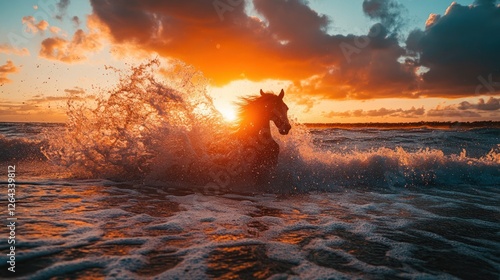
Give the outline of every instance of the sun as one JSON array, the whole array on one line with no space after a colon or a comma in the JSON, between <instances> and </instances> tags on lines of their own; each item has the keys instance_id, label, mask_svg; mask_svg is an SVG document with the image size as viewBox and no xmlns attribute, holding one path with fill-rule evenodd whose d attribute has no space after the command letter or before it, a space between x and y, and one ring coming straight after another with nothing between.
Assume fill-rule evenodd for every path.
<instances>
[{"instance_id":1,"label":"sun","mask_svg":"<svg viewBox=\"0 0 500 280\"><path fill-rule=\"evenodd\" d=\"M221 108L218 108L219 112L221 113L223 117L227 122L231 122L235 121L237 117L236 112L234 108L227 106L225 106Z\"/></svg>"}]
</instances>

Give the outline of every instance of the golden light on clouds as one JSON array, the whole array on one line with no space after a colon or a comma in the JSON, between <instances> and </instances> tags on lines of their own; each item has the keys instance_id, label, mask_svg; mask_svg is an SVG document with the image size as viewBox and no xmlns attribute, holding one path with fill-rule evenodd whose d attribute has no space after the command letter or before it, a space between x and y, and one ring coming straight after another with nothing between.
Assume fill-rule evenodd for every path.
<instances>
[{"instance_id":1,"label":"golden light on clouds","mask_svg":"<svg viewBox=\"0 0 500 280\"><path fill-rule=\"evenodd\" d=\"M260 89L273 92L285 88L292 115L306 122L387 121L455 120L458 115L464 120L500 120L500 110L495 108L500 94L499 41L489 34L498 34L500 28L495 24L500 7L493 5L466 5L455 3L422 15L422 22L408 31L401 29L404 19L401 12L405 3L391 7L389 1L380 1L380 5L362 5L359 10L360 15L371 20L366 29L340 30L335 19L328 11L318 10L315 4L296 0L261 0L239 1L221 10L215 9L212 2L203 0L150 2L122 2L89 0L89 2L70 2L49 12L44 5L31 5L26 13L16 15L7 38L15 38L17 43L0 41L0 81L3 99L13 102L27 100L38 94L48 97L64 97L64 89L80 86L90 90L117 84L103 69L109 66L121 68L140 64L149 59L158 57L164 61L179 60L201 71L209 81L208 91L215 105L228 120L234 120L234 103L238 98L258 93ZM88 12L80 13L71 6L87 5ZM55 70L47 74L48 64ZM461 106L463 101L474 106ZM333 0L328 6L335 7Z\"/></svg>"}]
</instances>

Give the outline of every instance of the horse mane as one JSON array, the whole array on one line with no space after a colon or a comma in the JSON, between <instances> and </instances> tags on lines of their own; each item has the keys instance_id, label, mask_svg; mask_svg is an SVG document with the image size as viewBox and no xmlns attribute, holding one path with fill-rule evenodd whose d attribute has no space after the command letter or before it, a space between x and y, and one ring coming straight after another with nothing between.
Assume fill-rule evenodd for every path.
<instances>
[{"instance_id":1,"label":"horse mane","mask_svg":"<svg viewBox=\"0 0 500 280\"><path fill-rule=\"evenodd\" d=\"M277 97L276 95L269 93L265 93L262 95L258 95L246 97L242 97L236 104L240 106L237 112L237 118L240 125L245 124L252 115L262 108L261 104L270 101L273 97Z\"/></svg>"}]
</instances>

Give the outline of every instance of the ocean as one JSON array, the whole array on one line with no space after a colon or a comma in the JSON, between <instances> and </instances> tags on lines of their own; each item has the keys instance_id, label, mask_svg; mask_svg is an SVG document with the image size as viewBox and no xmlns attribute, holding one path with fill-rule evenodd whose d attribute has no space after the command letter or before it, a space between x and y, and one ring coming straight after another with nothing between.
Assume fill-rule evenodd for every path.
<instances>
[{"instance_id":1,"label":"ocean","mask_svg":"<svg viewBox=\"0 0 500 280\"><path fill-rule=\"evenodd\" d=\"M23 279L388 279L499 279L500 275L500 128L453 125L447 128L419 127L375 127L368 125L352 127L306 126L295 124L289 136L274 135L282 148L275 182L263 188L251 189L213 183L208 187L162 177L158 169L138 172L140 176L119 176L112 174L120 164L131 164L128 159L107 159L103 173L89 163L73 166L83 154L73 157L70 165L68 157L57 158L49 147L55 145L66 154L76 153L64 135L74 136L74 123L68 132L63 124L26 123L0 123L1 201L3 227L0 239L0 277ZM15 198L15 208L9 207L8 198ZM14 185L8 187L9 176L15 179ZM82 167L94 173L77 173ZM8 189L15 189L15 196L9 196ZM168 161L168 157L162 156L160 161Z\"/></svg>"}]
</instances>

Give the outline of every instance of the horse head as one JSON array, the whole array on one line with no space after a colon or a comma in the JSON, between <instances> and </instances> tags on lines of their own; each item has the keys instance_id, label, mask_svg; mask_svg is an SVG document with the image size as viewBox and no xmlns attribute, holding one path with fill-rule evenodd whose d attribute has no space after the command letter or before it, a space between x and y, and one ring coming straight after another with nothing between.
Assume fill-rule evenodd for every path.
<instances>
[{"instance_id":1,"label":"horse head","mask_svg":"<svg viewBox=\"0 0 500 280\"><path fill-rule=\"evenodd\" d=\"M289 122L287 114L289 107L283 102L284 92L283 88L278 96L272 94L264 93L261 88L260 92L261 96L269 96L269 100L265 106L266 107L268 116L270 121L274 123L278 129L280 134L284 135L288 134L291 128L290 122Z\"/></svg>"}]
</instances>

